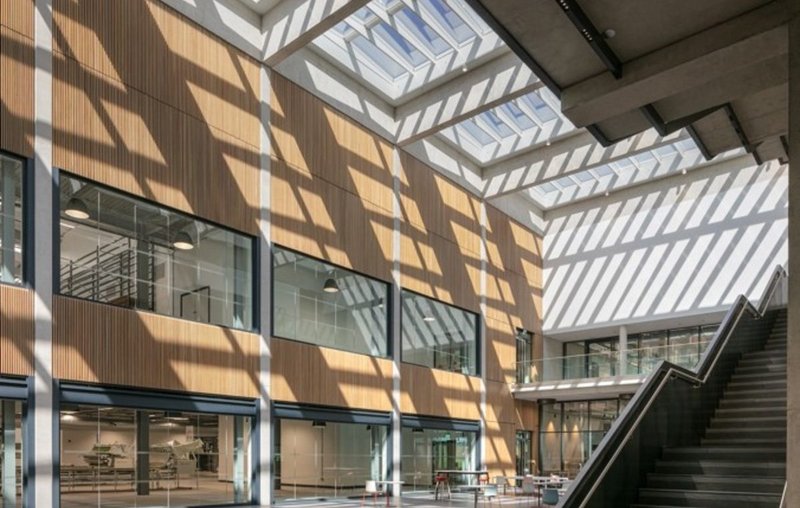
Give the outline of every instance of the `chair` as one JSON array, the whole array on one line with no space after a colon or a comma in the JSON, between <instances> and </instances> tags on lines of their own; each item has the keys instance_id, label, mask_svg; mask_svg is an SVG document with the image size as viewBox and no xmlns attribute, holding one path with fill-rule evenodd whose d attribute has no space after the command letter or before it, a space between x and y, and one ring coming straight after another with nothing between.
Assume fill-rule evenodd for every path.
<instances>
[{"instance_id":1,"label":"chair","mask_svg":"<svg viewBox=\"0 0 800 508\"><path fill-rule=\"evenodd\" d=\"M522 480L522 494L525 496L530 496L532 499L537 489L535 481L531 477L527 477Z\"/></svg>"},{"instance_id":2,"label":"chair","mask_svg":"<svg viewBox=\"0 0 800 508\"><path fill-rule=\"evenodd\" d=\"M493 484L486 484L483 490L483 494L484 506L485 506L488 499L490 506L492 501L493 500L498 498L498 492L497 485Z\"/></svg>"},{"instance_id":3,"label":"chair","mask_svg":"<svg viewBox=\"0 0 800 508\"><path fill-rule=\"evenodd\" d=\"M434 496L435 500L438 500L440 491L441 490L443 496L445 491L447 492L447 498L450 499L451 497L451 492L449 484L449 480L447 475L438 475L434 477L435 483Z\"/></svg>"},{"instance_id":4,"label":"chair","mask_svg":"<svg viewBox=\"0 0 800 508\"><path fill-rule=\"evenodd\" d=\"M499 488L501 485L503 488L503 495L505 495L507 490L508 485L508 481L506 477L504 476L496 476L494 480L494 484Z\"/></svg>"},{"instance_id":5,"label":"chair","mask_svg":"<svg viewBox=\"0 0 800 508\"><path fill-rule=\"evenodd\" d=\"M362 496L361 506L364 506L366 497L370 495L373 499L373 506L376 504L378 496L380 492L378 488L377 482L373 480L367 480L365 483L365 488L364 492Z\"/></svg>"},{"instance_id":6,"label":"chair","mask_svg":"<svg viewBox=\"0 0 800 508\"><path fill-rule=\"evenodd\" d=\"M545 488L543 492L542 503L546 505L554 505L558 504L559 500L558 490L554 488Z\"/></svg>"}]
</instances>

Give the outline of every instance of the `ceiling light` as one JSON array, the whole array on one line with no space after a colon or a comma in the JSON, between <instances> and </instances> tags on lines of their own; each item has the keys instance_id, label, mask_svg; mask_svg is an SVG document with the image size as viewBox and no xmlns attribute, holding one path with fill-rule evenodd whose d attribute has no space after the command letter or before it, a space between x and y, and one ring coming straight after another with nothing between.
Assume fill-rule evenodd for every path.
<instances>
[{"instance_id":1,"label":"ceiling light","mask_svg":"<svg viewBox=\"0 0 800 508\"><path fill-rule=\"evenodd\" d=\"M323 291L329 293L338 293L339 289L338 285L335 279L330 277L325 280L323 287Z\"/></svg>"},{"instance_id":2,"label":"ceiling light","mask_svg":"<svg viewBox=\"0 0 800 508\"><path fill-rule=\"evenodd\" d=\"M423 317L423 321L428 322L432 322L436 321L436 318L434 316L430 315L426 315Z\"/></svg>"},{"instance_id":3,"label":"ceiling light","mask_svg":"<svg viewBox=\"0 0 800 508\"><path fill-rule=\"evenodd\" d=\"M611 39L615 37L616 33L616 32L613 28L609 28L604 31L603 34L606 39Z\"/></svg>"},{"instance_id":4,"label":"ceiling light","mask_svg":"<svg viewBox=\"0 0 800 508\"><path fill-rule=\"evenodd\" d=\"M610 194L607 190L604 194L607 198Z\"/></svg>"},{"instance_id":5,"label":"ceiling light","mask_svg":"<svg viewBox=\"0 0 800 508\"><path fill-rule=\"evenodd\" d=\"M194 244L192 238L187 232L183 231L179 231L175 236L173 243L173 247L179 250L191 250L194 248Z\"/></svg>"},{"instance_id":6,"label":"ceiling light","mask_svg":"<svg viewBox=\"0 0 800 508\"><path fill-rule=\"evenodd\" d=\"M462 72L466 73L468 70L467 66L462 66Z\"/></svg>"},{"instance_id":7,"label":"ceiling light","mask_svg":"<svg viewBox=\"0 0 800 508\"><path fill-rule=\"evenodd\" d=\"M684 175L688 174L687 173L687 170L685 169L684 169L680 172Z\"/></svg>"},{"instance_id":8,"label":"ceiling light","mask_svg":"<svg viewBox=\"0 0 800 508\"><path fill-rule=\"evenodd\" d=\"M88 219L90 216L88 208L84 202L80 198L73 197L68 202L64 212L68 216L77 219Z\"/></svg>"},{"instance_id":9,"label":"ceiling light","mask_svg":"<svg viewBox=\"0 0 800 508\"><path fill-rule=\"evenodd\" d=\"M545 144L547 145L545 146L549 146L547 147L551 146L551 141L548 139Z\"/></svg>"},{"instance_id":10,"label":"ceiling light","mask_svg":"<svg viewBox=\"0 0 800 508\"><path fill-rule=\"evenodd\" d=\"M326 422L324 421L320 421L316 420L312 422L312 427L315 428L325 428L326 426Z\"/></svg>"}]
</instances>

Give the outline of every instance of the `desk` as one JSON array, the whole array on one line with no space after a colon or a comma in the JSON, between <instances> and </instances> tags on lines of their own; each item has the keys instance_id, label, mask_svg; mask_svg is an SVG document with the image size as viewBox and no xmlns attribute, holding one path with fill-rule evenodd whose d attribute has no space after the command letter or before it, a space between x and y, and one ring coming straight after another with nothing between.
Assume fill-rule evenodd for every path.
<instances>
[{"instance_id":1,"label":"desk","mask_svg":"<svg viewBox=\"0 0 800 508\"><path fill-rule=\"evenodd\" d=\"M435 473L437 476L443 474L449 477L451 475L460 475L475 476L479 477L482 475L486 475L488 479L488 471L484 470L436 470Z\"/></svg>"},{"instance_id":2,"label":"desk","mask_svg":"<svg viewBox=\"0 0 800 508\"><path fill-rule=\"evenodd\" d=\"M389 497L388 493L385 489L387 485L404 485L405 483L404 481L384 480L377 480L374 482L378 485L384 485L384 490L384 494L386 498L386 505L388 508L389 504ZM397 496L398 505L400 501L400 496Z\"/></svg>"}]
</instances>

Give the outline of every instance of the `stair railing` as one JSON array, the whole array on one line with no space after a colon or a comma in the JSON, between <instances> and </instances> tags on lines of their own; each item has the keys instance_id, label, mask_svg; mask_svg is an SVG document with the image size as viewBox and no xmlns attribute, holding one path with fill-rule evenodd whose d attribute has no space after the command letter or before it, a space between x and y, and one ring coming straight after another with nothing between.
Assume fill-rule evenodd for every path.
<instances>
[{"instance_id":1,"label":"stair railing","mask_svg":"<svg viewBox=\"0 0 800 508\"><path fill-rule=\"evenodd\" d=\"M741 294L730 308L694 371L662 360L629 402L579 473L559 505L563 508L603 508L628 506L636 501L639 489L659 458L664 447L697 445L715 410L716 405L742 354L759 349L773 323L775 311L767 311L778 289L786 278L786 271L779 265L773 273L757 307Z\"/></svg>"}]
</instances>

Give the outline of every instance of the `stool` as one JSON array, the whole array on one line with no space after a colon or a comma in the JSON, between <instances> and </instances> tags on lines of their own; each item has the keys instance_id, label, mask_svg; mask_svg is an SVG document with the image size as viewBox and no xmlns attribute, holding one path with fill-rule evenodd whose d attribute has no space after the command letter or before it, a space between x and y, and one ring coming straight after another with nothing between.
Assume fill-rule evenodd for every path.
<instances>
[{"instance_id":1,"label":"stool","mask_svg":"<svg viewBox=\"0 0 800 508\"><path fill-rule=\"evenodd\" d=\"M443 496L445 491L447 492L447 497L449 500L451 496L451 492L449 484L449 479L447 475L436 475L435 478L435 491L434 489L435 500L439 500L439 493L441 489Z\"/></svg>"}]
</instances>

